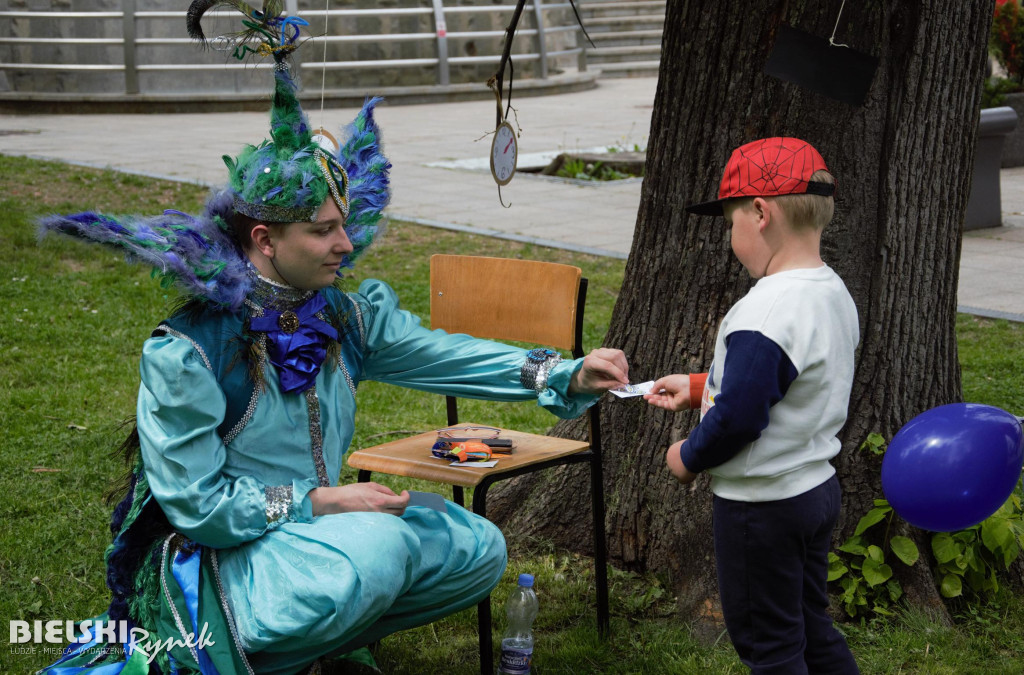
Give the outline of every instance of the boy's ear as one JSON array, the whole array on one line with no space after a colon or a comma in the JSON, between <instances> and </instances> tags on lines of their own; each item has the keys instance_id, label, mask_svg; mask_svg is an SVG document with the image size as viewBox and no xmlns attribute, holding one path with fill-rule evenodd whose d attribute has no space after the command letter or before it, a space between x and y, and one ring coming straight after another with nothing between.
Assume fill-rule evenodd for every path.
<instances>
[{"instance_id":1,"label":"boy's ear","mask_svg":"<svg viewBox=\"0 0 1024 675\"><path fill-rule=\"evenodd\" d=\"M772 212L768 202L763 198L759 197L755 197L751 207L759 220L758 226L759 231L763 231L771 221L771 214Z\"/></svg>"},{"instance_id":2,"label":"boy's ear","mask_svg":"<svg viewBox=\"0 0 1024 675\"><path fill-rule=\"evenodd\" d=\"M269 258L273 258L274 246L269 228L264 223L260 222L255 225L250 232L250 236L255 247L265 256Z\"/></svg>"}]
</instances>

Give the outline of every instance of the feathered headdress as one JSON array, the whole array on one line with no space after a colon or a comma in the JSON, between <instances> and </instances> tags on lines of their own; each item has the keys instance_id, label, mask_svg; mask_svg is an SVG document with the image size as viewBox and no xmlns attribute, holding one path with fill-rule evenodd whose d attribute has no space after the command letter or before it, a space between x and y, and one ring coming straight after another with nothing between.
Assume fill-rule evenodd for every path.
<instances>
[{"instance_id":1,"label":"feathered headdress","mask_svg":"<svg viewBox=\"0 0 1024 675\"><path fill-rule=\"evenodd\" d=\"M206 43L198 21L207 10L219 4L228 4L244 13L246 30L235 35L236 54L240 59L249 54L272 54L276 60L274 97L271 113L271 138L256 146L247 146L236 159L224 158L229 170L229 186L213 195L198 217L171 210L157 216L112 216L90 212L41 219L40 233L57 232L122 250L129 261L152 264L161 276L163 286L177 285L184 294L226 309L239 310L250 287L245 254L229 232L228 223L235 211L264 222L313 222L329 194L346 218L345 230L355 249L343 261L343 267L350 267L383 228L382 212L389 200L389 161L381 154L380 133L373 119L374 106L382 99L368 99L354 121L343 130L344 143L340 147L328 133L313 133L298 101L295 83L288 72L287 56L296 46L301 19L271 15L280 3L269 1L261 12L241 3L225 3L214 0L196 0L189 9L187 22L190 35ZM251 48L252 36L260 36L260 47Z\"/></svg>"}]
</instances>

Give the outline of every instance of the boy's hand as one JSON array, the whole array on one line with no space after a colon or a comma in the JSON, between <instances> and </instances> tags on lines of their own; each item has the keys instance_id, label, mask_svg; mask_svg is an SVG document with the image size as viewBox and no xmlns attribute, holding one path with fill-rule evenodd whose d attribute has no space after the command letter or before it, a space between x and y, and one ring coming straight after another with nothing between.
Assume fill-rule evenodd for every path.
<instances>
[{"instance_id":1,"label":"boy's hand","mask_svg":"<svg viewBox=\"0 0 1024 675\"><path fill-rule=\"evenodd\" d=\"M691 408L689 376L682 374L672 374L655 381L651 388L652 393L644 395L644 399L651 405L674 411L687 410Z\"/></svg>"},{"instance_id":2,"label":"boy's hand","mask_svg":"<svg viewBox=\"0 0 1024 675\"><path fill-rule=\"evenodd\" d=\"M601 394L611 389L629 384L628 373L628 365L625 355L620 349L599 348L590 352L584 359L582 367L574 374L569 387L569 393Z\"/></svg>"},{"instance_id":3,"label":"boy's hand","mask_svg":"<svg viewBox=\"0 0 1024 675\"><path fill-rule=\"evenodd\" d=\"M691 483L697 478L698 474L689 471L683 462L680 453L680 449L686 438L671 445L666 454L666 463L673 476L683 485Z\"/></svg>"}]
</instances>

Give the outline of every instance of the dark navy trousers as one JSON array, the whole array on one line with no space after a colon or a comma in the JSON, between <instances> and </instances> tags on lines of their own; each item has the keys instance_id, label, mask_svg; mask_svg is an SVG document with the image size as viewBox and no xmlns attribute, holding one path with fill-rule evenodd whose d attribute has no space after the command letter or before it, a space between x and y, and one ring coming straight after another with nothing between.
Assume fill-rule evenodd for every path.
<instances>
[{"instance_id":1,"label":"dark navy trousers","mask_svg":"<svg viewBox=\"0 0 1024 675\"><path fill-rule=\"evenodd\" d=\"M713 497L713 524L718 582L724 617L731 640L742 661L757 675L847 675L860 673L843 636L836 629L828 612L827 573L831 536L839 515L841 495L838 479L834 476L819 486L793 498L767 502L742 502Z\"/></svg>"}]
</instances>

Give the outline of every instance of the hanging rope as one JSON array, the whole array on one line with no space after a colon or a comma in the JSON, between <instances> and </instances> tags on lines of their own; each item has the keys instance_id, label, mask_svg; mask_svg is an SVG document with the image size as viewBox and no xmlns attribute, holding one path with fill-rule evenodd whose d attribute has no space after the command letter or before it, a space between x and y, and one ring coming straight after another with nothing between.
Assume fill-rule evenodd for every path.
<instances>
[{"instance_id":1,"label":"hanging rope","mask_svg":"<svg viewBox=\"0 0 1024 675\"><path fill-rule=\"evenodd\" d=\"M329 0L326 0L325 9L325 24L323 42L324 40L324 47L322 61L321 105L320 110L320 128L324 128L324 106L325 90L326 68L327 42L329 19Z\"/></svg>"},{"instance_id":2,"label":"hanging rope","mask_svg":"<svg viewBox=\"0 0 1024 675\"><path fill-rule=\"evenodd\" d=\"M845 6L845 0L842 0L841 6L837 17L832 36L829 39L829 44L832 46L841 47L845 47L849 48L849 45L835 42L835 38L842 12Z\"/></svg>"}]
</instances>

